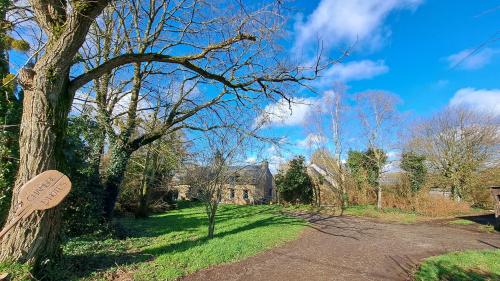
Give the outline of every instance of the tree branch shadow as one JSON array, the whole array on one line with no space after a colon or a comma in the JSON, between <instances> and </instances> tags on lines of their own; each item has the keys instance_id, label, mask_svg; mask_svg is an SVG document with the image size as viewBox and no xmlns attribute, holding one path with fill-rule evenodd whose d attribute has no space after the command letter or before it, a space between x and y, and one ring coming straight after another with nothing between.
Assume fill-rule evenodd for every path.
<instances>
[{"instance_id":1,"label":"tree branch shadow","mask_svg":"<svg viewBox=\"0 0 500 281\"><path fill-rule=\"evenodd\" d=\"M206 235L189 240L185 240L178 242L156 247L148 247L130 252L120 252L86 253L66 255L57 267L64 267L67 272L72 276L79 278L89 277L95 272L102 272L114 267L128 266L140 263L154 260L157 256L166 255L172 253L180 253L205 244L210 240ZM135 230L131 232L128 238L151 238L178 231L191 231L207 224L207 218L200 217L198 212L198 217L194 214L184 215L170 215L156 216L146 219L135 220L141 226L134 226ZM222 238L242 232L272 225L276 226L283 225L304 225L297 218L280 216L274 216L254 221L238 227L216 233L213 239ZM222 211L220 216L216 216L219 222L231 219L236 215L240 218L249 217L255 215L257 211L263 212L257 209L242 213L233 212L237 208L230 208ZM143 227L145 231L137 231ZM226 224L224 228L232 227Z\"/></svg>"},{"instance_id":2,"label":"tree branch shadow","mask_svg":"<svg viewBox=\"0 0 500 281\"><path fill-rule=\"evenodd\" d=\"M315 230L328 235L348 238L356 240L360 240L360 236L365 236L369 237L373 236L372 231L378 229L370 226L363 226L355 220L353 220L349 217L341 216L331 216L333 215L326 216L319 213L309 213L307 214L300 214L296 216L304 219L310 223L308 227Z\"/></svg>"}]
</instances>

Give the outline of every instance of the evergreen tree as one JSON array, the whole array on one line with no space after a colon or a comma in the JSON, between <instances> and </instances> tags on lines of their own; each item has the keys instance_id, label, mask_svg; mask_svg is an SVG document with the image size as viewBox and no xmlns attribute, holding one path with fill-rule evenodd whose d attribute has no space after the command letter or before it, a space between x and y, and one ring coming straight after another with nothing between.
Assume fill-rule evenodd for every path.
<instances>
[{"instance_id":1,"label":"evergreen tree","mask_svg":"<svg viewBox=\"0 0 500 281\"><path fill-rule=\"evenodd\" d=\"M351 174L357 185L358 189L361 189L364 183L366 183L377 192L377 206L382 205L379 199L381 196L382 187L380 184L380 178L383 168L387 161L387 154L381 149L374 149L370 148L364 152L358 151L349 151L347 163Z\"/></svg>"},{"instance_id":2,"label":"evergreen tree","mask_svg":"<svg viewBox=\"0 0 500 281\"><path fill-rule=\"evenodd\" d=\"M355 180L359 189L365 181L367 183L371 186L376 187L379 183L379 179L381 171L381 167L385 165L387 158L386 154L381 150L368 149L367 151L354 151L352 150L348 152L347 164L350 170L351 174ZM380 154L382 156L375 157Z\"/></svg>"},{"instance_id":3,"label":"evergreen tree","mask_svg":"<svg viewBox=\"0 0 500 281\"><path fill-rule=\"evenodd\" d=\"M287 202L299 202L308 204L312 202L313 198L313 187L312 180L308 174L307 169L305 165L305 158L302 156L297 156L289 162L289 167L284 173L280 172L276 177L276 185L282 199Z\"/></svg>"},{"instance_id":4,"label":"evergreen tree","mask_svg":"<svg viewBox=\"0 0 500 281\"><path fill-rule=\"evenodd\" d=\"M357 188L360 189L362 188L363 184L367 181L366 176L366 172L364 163L365 159L364 153L360 151L350 150L348 153L347 165L349 168L351 176L352 176L356 183Z\"/></svg>"},{"instance_id":5,"label":"evergreen tree","mask_svg":"<svg viewBox=\"0 0 500 281\"><path fill-rule=\"evenodd\" d=\"M364 159L363 163L364 167L367 172L367 178L368 182L372 187L376 187L379 185L379 181L382 170L387 161L387 156L383 150L378 148L374 149L370 148L364 152Z\"/></svg>"},{"instance_id":6,"label":"evergreen tree","mask_svg":"<svg viewBox=\"0 0 500 281\"><path fill-rule=\"evenodd\" d=\"M411 152L405 152L402 154L401 165L400 164L401 169L405 171L409 177L411 189L414 193L419 191L424 182L427 173L427 169L424 162L425 160L425 156L420 156L415 153L410 151Z\"/></svg>"}]
</instances>

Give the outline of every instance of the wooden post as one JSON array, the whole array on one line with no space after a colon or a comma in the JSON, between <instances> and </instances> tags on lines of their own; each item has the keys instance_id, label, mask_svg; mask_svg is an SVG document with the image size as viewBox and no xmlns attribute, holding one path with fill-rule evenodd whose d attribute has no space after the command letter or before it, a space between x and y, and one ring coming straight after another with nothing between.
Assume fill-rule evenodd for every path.
<instances>
[{"instance_id":1,"label":"wooden post","mask_svg":"<svg viewBox=\"0 0 500 281\"><path fill-rule=\"evenodd\" d=\"M497 231L500 231L500 186L495 186L491 187L491 193L494 199L495 207L495 219L494 226Z\"/></svg>"}]
</instances>

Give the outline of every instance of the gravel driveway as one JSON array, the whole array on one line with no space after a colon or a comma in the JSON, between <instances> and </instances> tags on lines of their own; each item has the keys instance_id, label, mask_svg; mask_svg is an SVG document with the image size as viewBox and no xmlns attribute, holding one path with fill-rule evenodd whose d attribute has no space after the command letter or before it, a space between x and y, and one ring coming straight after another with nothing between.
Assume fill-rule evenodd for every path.
<instances>
[{"instance_id":1,"label":"gravel driveway","mask_svg":"<svg viewBox=\"0 0 500 281\"><path fill-rule=\"evenodd\" d=\"M281 247L276 248L236 263L217 266L197 272L182 279L183 281L260 280L287 281L300 280L408 280L411 273L423 258L451 251L467 249L491 249L500 247L500 233L484 233L444 224L434 223L421 223L408 225L384 223L370 220L352 217L327 217L316 215L309 215L305 218L311 222L310 227L306 229L299 239L288 243Z\"/></svg>"}]
</instances>

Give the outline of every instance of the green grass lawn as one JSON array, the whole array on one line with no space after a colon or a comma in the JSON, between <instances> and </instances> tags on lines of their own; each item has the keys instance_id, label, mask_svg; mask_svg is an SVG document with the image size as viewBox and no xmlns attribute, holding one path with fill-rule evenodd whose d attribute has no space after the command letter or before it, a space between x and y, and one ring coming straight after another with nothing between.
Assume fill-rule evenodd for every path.
<instances>
[{"instance_id":1,"label":"green grass lawn","mask_svg":"<svg viewBox=\"0 0 500 281\"><path fill-rule=\"evenodd\" d=\"M467 225L471 225L475 226L477 230L484 232L490 233L494 233L495 231L494 226L489 224L485 225L481 225L473 221L465 219L456 219L449 222L448 223L448 224L455 225L462 225L466 226Z\"/></svg>"},{"instance_id":2,"label":"green grass lawn","mask_svg":"<svg viewBox=\"0 0 500 281\"><path fill-rule=\"evenodd\" d=\"M15 281L20 280L18 281L25 280L30 280L31 276L29 267L28 265L11 263L0 263L0 273L9 273L11 278Z\"/></svg>"},{"instance_id":3,"label":"green grass lawn","mask_svg":"<svg viewBox=\"0 0 500 281\"><path fill-rule=\"evenodd\" d=\"M376 206L370 205L353 205L355 206L350 206L345 210L344 214L353 216L368 217L380 219L386 221L403 223L408 224L417 222L419 218L418 214L414 212L403 211L403 210L392 208L384 208L381 210L376 209Z\"/></svg>"},{"instance_id":4,"label":"green grass lawn","mask_svg":"<svg viewBox=\"0 0 500 281\"><path fill-rule=\"evenodd\" d=\"M458 225L471 225L476 223L470 220L462 219L455 219L457 220L453 220L449 222L449 224Z\"/></svg>"},{"instance_id":5,"label":"green grass lawn","mask_svg":"<svg viewBox=\"0 0 500 281\"><path fill-rule=\"evenodd\" d=\"M394 208L384 208L381 210L377 210L375 205L351 205L344 211L344 215L375 218L385 221L392 222L396 222L408 224L416 222L423 217L418 214L414 212L410 212ZM304 212L313 213L318 212L328 214L333 214L338 215L340 211L338 208L333 208L318 207L311 205L298 204L296 205L290 205L284 208L284 210L292 212Z\"/></svg>"},{"instance_id":6,"label":"green grass lawn","mask_svg":"<svg viewBox=\"0 0 500 281\"><path fill-rule=\"evenodd\" d=\"M47 276L53 280L104 280L122 275L132 276L134 280L173 280L179 277L213 265L237 261L297 238L306 224L303 220L282 215L280 206L247 206L221 205L217 218L216 235L211 241L207 239L207 221L204 207L199 204L184 204L183 208L145 219L120 219L119 222L127 236L123 239L112 238L102 239L80 237L69 241L64 246L64 257Z\"/></svg>"},{"instance_id":7,"label":"green grass lawn","mask_svg":"<svg viewBox=\"0 0 500 281\"><path fill-rule=\"evenodd\" d=\"M385 208L378 210L375 205L351 205L344 211L344 215L362 217L374 218L386 222L409 224L420 222L430 221L438 219L450 219L450 217L430 217L417 212L404 210L397 208ZM324 206L319 207L309 204L297 204L295 205L289 205L283 208L283 210L294 213L321 213L327 215L339 215L340 211L338 207ZM493 226L489 225L480 225L471 220L463 219L454 219L447 222L447 224L454 225L474 225L479 230L485 232L494 232ZM478 209L473 209L470 213L462 214L463 215L471 215L484 214L484 210Z\"/></svg>"},{"instance_id":8,"label":"green grass lawn","mask_svg":"<svg viewBox=\"0 0 500 281\"><path fill-rule=\"evenodd\" d=\"M481 251L468 251L451 253L439 256L431 257L424 261L415 275L415 280L420 281L450 280L459 281L487 281L500 280L500 250L492 250L490 251L485 250Z\"/></svg>"}]
</instances>

